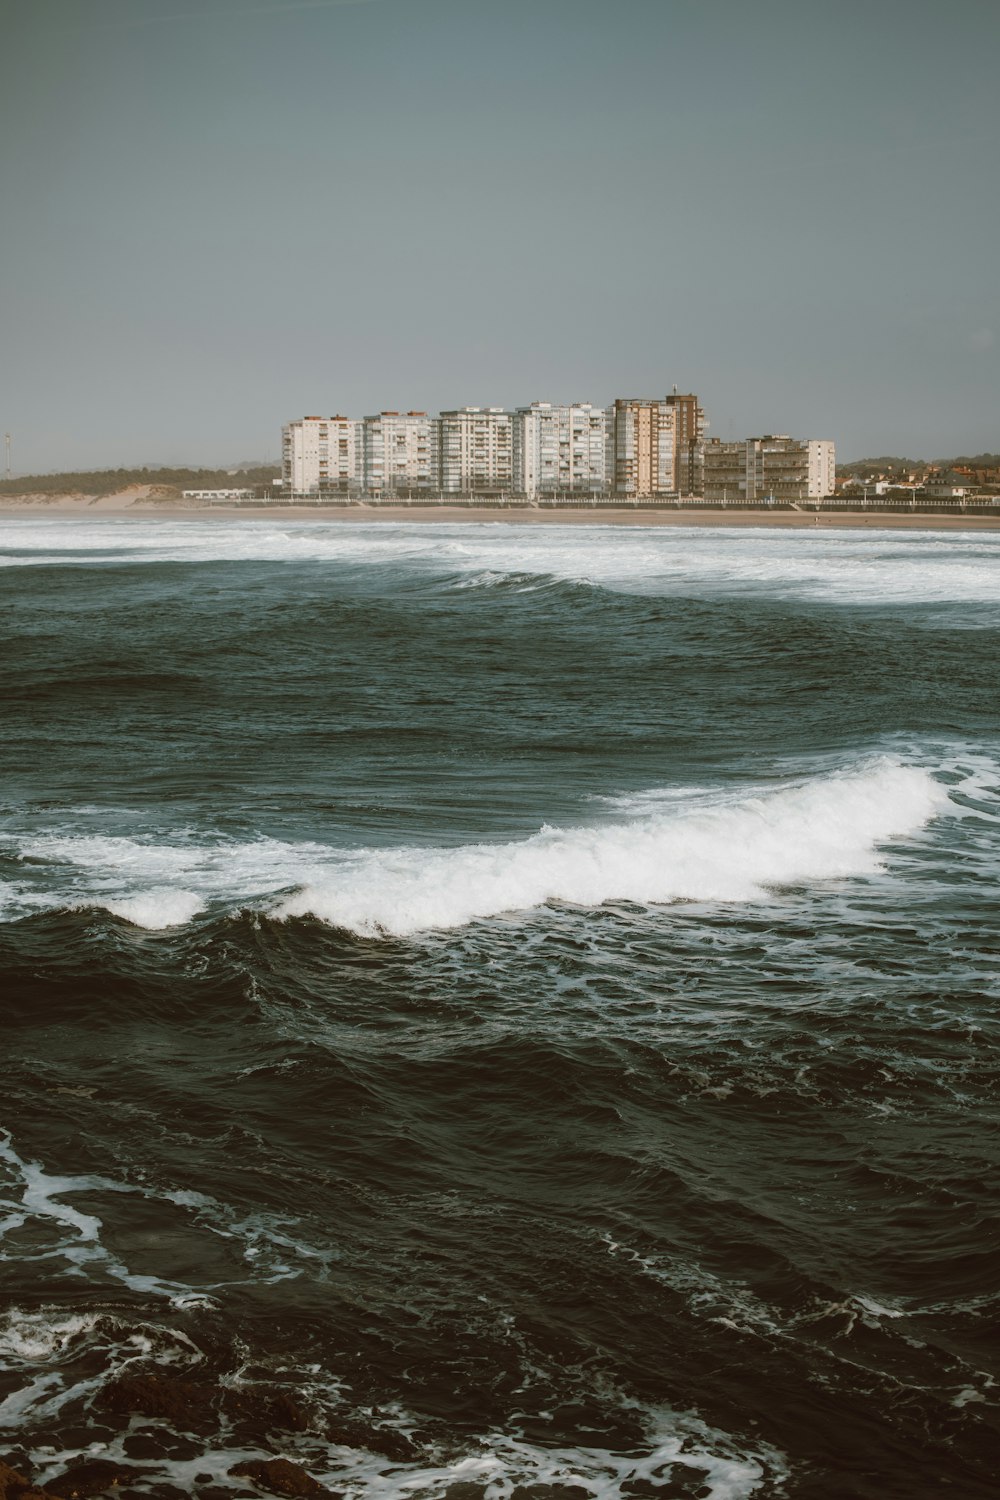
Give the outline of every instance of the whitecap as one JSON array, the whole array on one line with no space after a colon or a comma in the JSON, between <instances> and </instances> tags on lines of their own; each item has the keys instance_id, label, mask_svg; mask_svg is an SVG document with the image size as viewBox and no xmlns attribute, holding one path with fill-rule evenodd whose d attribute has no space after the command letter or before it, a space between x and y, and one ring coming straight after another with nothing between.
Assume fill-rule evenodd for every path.
<instances>
[{"instance_id":1,"label":"whitecap","mask_svg":"<svg viewBox=\"0 0 1000 1500\"><path fill-rule=\"evenodd\" d=\"M284 918L309 915L360 935L403 937L425 930L455 928L477 920L557 902L592 908L613 900L655 906L682 901L759 902L774 889L878 872L882 843L915 832L948 803L946 792L927 771L882 760L857 771L828 776L735 803L683 807L627 824L569 829L547 828L519 843L471 845L449 850L404 849L372 853L352 868L300 890L277 903L274 914Z\"/></svg>"},{"instance_id":2,"label":"whitecap","mask_svg":"<svg viewBox=\"0 0 1000 1500\"><path fill-rule=\"evenodd\" d=\"M423 931L447 929L557 903L592 909L618 900L652 907L679 902L760 902L782 888L877 874L884 865L883 845L919 831L933 816L956 805L930 770L889 757L873 757L841 770L761 788L658 789L608 801L618 820L571 827L545 827L521 841L456 846L339 849L325 844L260 838L242 841L184 832L172 843L56 832L11 841L35 884L24 883L23 909L99 906L141 927L160 929L185 924L201 911L270 902L269 913L281 919L308 915L358 935L404 937Z\"/></svg>"},{"instance_id":3,"label":"whitecap","mask_svg":"<svg viewBox=\"0 0 1000 1500\"><path fill-rule=\"evenodd\" d=\"M104 903L107 910L134 925L153 930L185 925L196 915L204 910L204 901L197 895L189 891L166 888L143 892L128 898Z\"/></svg>"},{"instance_id":4,"label":"whitecap","mask_svg":"<svg viewBox=\"0 0 1000 1500\"><path fill-rule=\"evenodd\" d=\"M281 521L273 519L179 519L142 517L8 521L0 525L0 565L190 562L286 562L414 572L451 586L464 573L472 587L493 587L500 578L535 578L594 584L614 591L658 597L682 592L703 595L759 593L848 604L963 602L998 604L1000 539L996 534L878 529L838 530L656 526L492 524L454 521L431 525L402 521Z\"/></svg>"}]
</instances>

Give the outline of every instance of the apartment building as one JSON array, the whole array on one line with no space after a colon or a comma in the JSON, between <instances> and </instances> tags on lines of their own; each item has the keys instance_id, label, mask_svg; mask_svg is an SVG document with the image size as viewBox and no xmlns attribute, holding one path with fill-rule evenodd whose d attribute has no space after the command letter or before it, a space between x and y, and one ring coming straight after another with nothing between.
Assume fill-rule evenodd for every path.
<instances>
[{"instance_id":1,"label":"apartment building","mask_svg":"<svg viewBox=\"0 0 1000 1500\"><path fill-rule=\"evenodd\" d=\"M347 493L358 488L360 483L357 421L339 415L332 417L308 416L285 425L282 430L282 481L285 492L298 494Z\"/></svg>"},{"instance_id":2,"label":"apartment building","mask_svg":"<svg viewBox=\"0 0 1000 1500\"><path fill-rule=\"evenodd\" d=\"M701 495L703 486L702 455L706 425L705 415L696 395L675 393L663 398L633 398L616 400L611 410L612 446L611 481L615 493L633 499L651 498L660 495Z\"/></svg>"},{"instance_id":3,"label":"apartment building","mask_svg":"<svg viewBox=\"0 0 1000 1500\"><path fill-rule=\"evenodd\" d=\"M515 492L531 497L549 495L594 495L606 492L609 487L609 420L607 411L587 403L556 405L545 402L536 402L515 411L513 421L513 478Z\"/></svg>"},{"instance_id":4,"label":"apartment building","mask_svg":"<svg viewBox=\"0 0 1000 1500\"><path fill-rule=\"evenodd\" d=\"M836 488L836 472L835 445L832 440L808 440L808 493L810 498L822 498L834 495Z\"/></svg>"},{"instance_id":5,"label":"apartment building","mask_svg":"<svg viewBox=\"0 0 1000 1500\"><path fill-rule=\"evenodd\" d=\"M361 422L361 478L364 491L375 495L388 494L408 495L437 492L440 485L440 421L421 411L402 412L386 410L378 414L364 417Z\"/></svg>"},{"instance_id":6,"label":"apartment building","mask_svg":"<svg viewBox=\"0 0 1000 1500\"><path fill-rule=\"evenodd\" d=\"M786 435L766 435L737 442L710 441L704 448L704 492L706 501L717 503L752 503L770 499L783 503L822 499L835 493L835 444L827 440L795 440Z\"/></svg>"},{"instance_id":7,"label":"apartment building","mask_svg":"<svg viewBox=\"0 0 1000 1500\"><path fill-rule=\"evenodd\" d=\"M499 407L460 407L432 418L427 412L387 410L360 418L308 416L285 424L282 434L282 481L285 494L453 495L596 496L612 493L631 500L703 494L705 415L696 395L675 392L667 397L618 399L607 409L583 401L566 405L538 401L510 412ZM807 495L833 493L833 444L810 443ZM722 444L714 444L717 465L723 463ZM790 439L753 439L773 445ZM747 457L741 446L744 481Z\"/></svg>"},{"instance_id":8,"label":"apartment building","mask_svg":"<svg viewBox=\"0 0 1000 1500\"><path fill-rule=\"evenodd\" d=\"M442 494L449 495L497 494L511 491L513 482L512 465L512 415L499 407L467 407L441 412L440 418L440 473Z\"/></svg>"}]
</instances>

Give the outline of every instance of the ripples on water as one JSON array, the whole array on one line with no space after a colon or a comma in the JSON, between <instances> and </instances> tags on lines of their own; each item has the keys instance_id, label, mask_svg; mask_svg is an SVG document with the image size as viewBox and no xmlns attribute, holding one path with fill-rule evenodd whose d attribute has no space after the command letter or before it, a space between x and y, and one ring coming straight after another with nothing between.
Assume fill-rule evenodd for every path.
<instances>
[{"instance_id":1,"label":"ripples on water","mask_svg":"<svg viewBox=\"0 0 1000 1500\"><path fill-rule=\"evenodd\" d=\"M0 1126L0 1227L3 1231L0 1421L11 1454L42 1483L82 1460L111 1463L132 1494L256 1493L232 1467L282 1455L345 1497L863 1497L995 1494L997 1463L998 1034L995 902L1000 794L995 679L1000 541L987 536L205 523L8 523L0 896L5 1060Z\"/></svg>"}]
</instances>

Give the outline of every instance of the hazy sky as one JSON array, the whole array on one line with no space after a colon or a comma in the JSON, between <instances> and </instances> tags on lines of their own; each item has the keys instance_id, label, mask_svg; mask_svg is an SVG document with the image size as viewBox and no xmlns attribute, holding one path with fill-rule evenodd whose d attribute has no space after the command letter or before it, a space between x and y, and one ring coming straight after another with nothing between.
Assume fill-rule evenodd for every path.
<instances>
[{"instance_id":1,"label":"hazy sky","mask_svg":"<svg viewBox=\"0 0 1000 1500\"><path fill-rule=\"evenodd\" d=\"M0 0L0 430L12 432L14 472L141 463L229 463L279 454L281 423L302 414L611 398L692 389L700 394L716 437L775 431L835 439L841 459L886 452L928 457L1000 448L1000 3L996 0L420 0Z\"/></svg>"}]
</instances>

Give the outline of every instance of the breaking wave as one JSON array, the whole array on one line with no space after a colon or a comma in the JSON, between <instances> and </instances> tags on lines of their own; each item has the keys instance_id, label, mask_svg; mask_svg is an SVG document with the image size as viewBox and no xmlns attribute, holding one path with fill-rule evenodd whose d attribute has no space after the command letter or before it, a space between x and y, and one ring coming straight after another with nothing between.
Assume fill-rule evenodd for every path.
<instances>
[{"instance_id":1,"label":"breaking wave","mask_svg":"<svg viewBox=\"0 0 1000 1500\"><path fill-rule=\"evenodd\" d=\"M999 544L997 535L878 530L829 532L639 526L445 522L434 524L380 521L179 520L147 517L9 521L5 527L0 566L190 563L308 563L361 570L396 569L446 588L536 590L561 582L591 584L617 592L659 596L682 592L738 594L749 592L853 604L960 602L1000 603L997 567Z\"/></svg>"},{"instance_id":2,"label":"breaking wave","mask_svg":"<svg viewBox=\"0 0 1000 1500\"><path fill-rule=\"evenodd\" d=\"M760 900L773 888L833 878L871 874L879 868L878 846L889 838L915 833L949 799L927 771L884 763L862 771L825 778L734 804L701 808L608 827L564 829L545 828L524 842L435 851L406 850L374 855L349 876L305 888L280 903L275 914L285 917L310 915L363 936L406 936L427 929L458 927L474 920L557 902L593 908L611 900L655 905L683 901L736 902Z\"/></svg>"},{"instance_id":3,"label":"breaking wave","mask_svg":"<svg viewBox=\"0 0 1000 1500\"><path fill-rule=\"evenodd\" d=\"M36 836L18 846L18 859L42 866L53 886L48 893L8 885L8 914L61 906L99 906L137 926L158 929L185 924L205 909L271 902L268 914L283 919L308 916L360 936L403 937L557 903L593 908L616 900L651 906L679 902L754 902L778 888L877 873L885 841L913 834L950 803L948 793L929 771L878 757L849 769L737 798L732 792L636 803L645 813L609 824L543 829L525 840L434 848L336 850L325 845L260 839L245 843L157 845L119 837Z\"/></svg>"}]
</instances>

